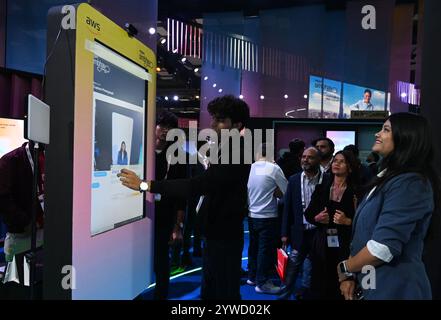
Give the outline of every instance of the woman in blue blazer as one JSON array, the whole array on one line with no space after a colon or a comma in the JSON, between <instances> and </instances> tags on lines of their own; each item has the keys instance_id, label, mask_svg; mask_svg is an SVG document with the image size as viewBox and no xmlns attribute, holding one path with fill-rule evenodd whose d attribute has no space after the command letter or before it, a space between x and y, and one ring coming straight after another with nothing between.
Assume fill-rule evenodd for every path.
<instances>
[{"instance_id":1,"label":"woman in blue blazer","mask_svg":"<svg viewBox=\"0 0 441 320\"><path fill-rule=\"evenodd\" d=\"M370 186L370 190L359 205L353 223L352 239L349 259L338 264L337 271L339 275L341 293L347 299L354 299L354 292L357 281L364 299L431 299L431 288L422 259L424 240L430 227L435 231L431 223L435 205L438 203L439 189L439 179L434 170L432 138L427 121L422 117L408 113L398 113L390 116L376 136L376 140L372 150L383 156L380 173Z\"/></svg>"}]
</instances>

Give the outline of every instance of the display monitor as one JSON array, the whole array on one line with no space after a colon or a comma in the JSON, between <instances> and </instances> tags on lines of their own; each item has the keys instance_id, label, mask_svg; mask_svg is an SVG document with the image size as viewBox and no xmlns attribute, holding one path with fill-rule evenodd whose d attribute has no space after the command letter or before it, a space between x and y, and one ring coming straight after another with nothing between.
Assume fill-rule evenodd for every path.
<instances>
[{"instance_id":1,"label":"display monitor","mask_svg":"<svg viewBox=\"0 0 441 320\"><path fill-rule=\"evenodd\" d=\"M310 76L309 90L308 113L308 117L311 118L321 118L322 106L322 96L323 82L323 78L321 77L314 76Z\"/></svg>"},{"instance_id":2,"label":"display monitor","mask_svg":"<svg viewBox=\"0 0 441 320\"><path fill-rule=\"evenodd\" d=\"M115 228L142 218L144 214L144 198L142 194L123 186L116 175L123 167L136 172L140 178L144 179L145 173L144 154L145 138L144 133L146 109L146 89L147 71L143 68L102 44L95 41L89 44L94 54L93 126L92 139L92 171L91 232L92 236Z\"/></svg>"},{"instance_id":3,"label":"display monitor","mask_svg":"<svg viewBox=\"0 0 441 320\"><path fill-rule=\"evenodd\" d=\"M352 130L327 130L326 133L326 137L330 139L334 142L335 146L335 152L341 151L346 146L351 144L356 145L356 132Z\"/></svg>"},{"instance_id":4,"label":"display monitor","mask_svg":"<svg viewBox=\"0 0 441 320\"><path fill-rule=\"evenodd\" d=\"M28 140L24 139L24 120L5 118L0 118L0 158L7 153L21 146L21 145Z\"/></svg>"},{"instance_id":5,"label":"display monitor","mask_svg":"<svg viewBox=\"0 0 441 320\"><path fill-rule=\"evenodd\" d=\"M386 93L382 91L346 83L343 83L343 114L341 118L350 118L351 111L386 111Z\"/></svg>"}]
</instances>

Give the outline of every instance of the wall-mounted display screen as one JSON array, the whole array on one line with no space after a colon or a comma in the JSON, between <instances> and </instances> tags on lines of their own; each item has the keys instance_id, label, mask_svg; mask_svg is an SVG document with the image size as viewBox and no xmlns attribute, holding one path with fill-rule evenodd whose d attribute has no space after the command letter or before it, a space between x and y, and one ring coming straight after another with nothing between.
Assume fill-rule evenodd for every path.
<instances>
[{"instance_id":1,"label":"wall-mounted display screen","mask_svg":"<svg viewBox=\"0 0 441 320\"><path fill-rule=\"evenodd\" d=\"M351 111L380 111L389 110L390 94L379 90L346 83L339 81L311 75L310 78L309 89L308 118L334 118L347 119L351 117Z\"/></svg>"},{"instance_id":2,"label":"wall-mounted display screen","mask_svg":"<svg viewBox=\"0 0 441 320\"><path fill-rule=\"evenodd\" d=\"M343 114L342 118L350 118L351 110L360 111L384 111L386 107L386 94L385 92L373 89L350 84L344 83L343 86Z\"/></svg>"},{"instance_id":3,"label":"wall-mounted display screen","mask_svg":"<svg viewBox=\"0 0 441 320\"><path fill-rule=\"evenodd\" d=\"M346 146L351 144L356 145L356 132L354 131L331 130L330 130L326 130L326 137L330 139L334 142L335 146L335 152L337 152L341 150Z\"/></svg>"},{"instance_id":4,"label":"wall-mounted display screen","mask_svg":"<svg viewBox=\"0 0 441 320\"><path fill-rule=\"evenodd\" d=\"M28 141L24 139L24 121L15 119L4 118L0 118L0 158L7 153L19 147L26 141Z\"/></svg>"}]
</instances>

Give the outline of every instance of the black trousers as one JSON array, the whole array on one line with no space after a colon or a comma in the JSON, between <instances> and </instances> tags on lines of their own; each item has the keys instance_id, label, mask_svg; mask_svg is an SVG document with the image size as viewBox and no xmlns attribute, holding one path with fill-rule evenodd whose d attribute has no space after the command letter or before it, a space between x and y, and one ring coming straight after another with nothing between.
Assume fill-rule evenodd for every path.
<instances>
[{"instance_id":1,"label":"black trousers","mask_svg":"<svg viewBox=\"0 0 441 320\"><path fill-rule=\"evenodd\" d=\"M169 285L170 269L169 246L170 237L174 226L173 217L169 212L164 212L161 210L157 210L155 217L155 227L154 250L154 269L156 281L156 285L154 291L154 300L166 300L168 297Z\"/></svg>"},{"instance_id":2,"label":"black trousers","mask_svg":"<svg viewBox=\"0 0 441 320\"><path fill-rule=\"evenodd\" d=\"M201 299L206 300L240 300L241 268L243 244L243 236L239 239L207 239L204 241L203 256L203 269L201 293Z\"/></svg>"},{"instance_id":3,"label":"black trousers","mask_svg":"<svg viewBox=\"0 0 441 320\"><path fill-rule=\"evenodd\" d=\"M312 248L313 241L316 229L312 229L310 230L303 230L303 241L297 253L291 252L290 259L287 267L286 274L286 278L285 282L286 284L279 296L279 300L289 299L294 291L297 278L305 260L310 253Z\"/></svg>"}]
</instances>

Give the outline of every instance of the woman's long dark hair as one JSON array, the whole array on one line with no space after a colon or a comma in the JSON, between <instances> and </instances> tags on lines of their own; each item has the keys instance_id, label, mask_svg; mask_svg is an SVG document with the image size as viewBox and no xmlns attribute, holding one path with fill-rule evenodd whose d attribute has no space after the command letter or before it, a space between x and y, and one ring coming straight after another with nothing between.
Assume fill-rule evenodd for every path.
<instances>
[{"instance_id":1,"label":"woman's long dark hair","mask_svg":"<svg viewBox=\"0 0 441 320\"><path fill-rule=\"evenodd\" d=\"M344 158L349 171L348 175L346 179L346 184L351 187L357 196L358 197L359 197L360 187L360 173L358 164L355 157L352 152L351 152L347 150L342 150L335 153L334 158L334 160L337 155L341 154ZM333 173L332 175L332 179L334 177ZM331 173L332 171L332 166L331 168Z\"/></svg>"},{"instance_id":2,"label":"woman's long dark hair","mask_svg":"<svg viewBox=\"0 0 441 320\"><path fill-rule=\"evenodd\" d=\"M380 171L386 169L385 176L374 179L370 186L371 188L375 186L379 189L388 181L397 176L404 173L413 172L417 173L430 182L432 186L434 197L435 208L430 229L428 235L435 231L433 227L438 224L439 218L435 216L439 208L440 194L440 180L435 167L434 158L435 152L432 140L432 133L428 121L421 116L409 113L394 113L388 119L391 124L394 150L381 161Z\"/></svg>"}]
</instances>

